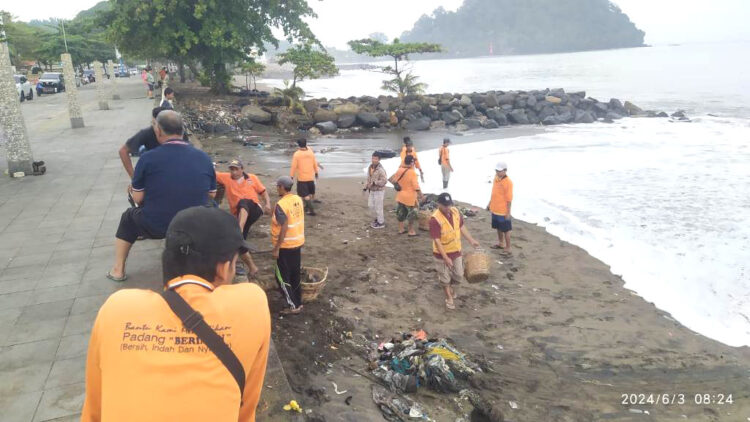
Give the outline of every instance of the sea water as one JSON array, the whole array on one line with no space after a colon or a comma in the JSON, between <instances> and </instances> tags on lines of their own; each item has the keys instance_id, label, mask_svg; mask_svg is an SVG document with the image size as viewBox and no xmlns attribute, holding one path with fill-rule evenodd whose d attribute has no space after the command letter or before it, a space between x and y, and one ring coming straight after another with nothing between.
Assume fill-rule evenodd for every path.
<instances>
[{"instance_id":1,"label":"sea water","mask_svg":"<svg viewBox=\"0 0 750 422\"><path fill-rule=\"evenodd\" d=\"M750 345L750 101L750 42L717 44L702 44L547 55L420 61L413 64L414 70L432 93L522 89L564 88L569 91L586 90L588 95L605 101L612 97L632 101L645 109L686 110L693 122L672 122L666 119L623 119L613 124L567 125L547 128L541 133L529 136L452 145L451 157L455 170L448 188L455 198L484 208L488 204L495 162L505 160L515 187L513 216L546 228L550 233L579 246L607 264L624 279L626 286L694 331L733 346ZM302 83L308 94L327 98L384 94L378 90L383 74L369 71L344 71L340 77ZM425 192L441 192L442 188L436 150L419 149L419 157L426 176ZM398 159L384 161L390 175L398 165ZM443 135L436 135L436 148Z\"/></svg>"}]
</instances>

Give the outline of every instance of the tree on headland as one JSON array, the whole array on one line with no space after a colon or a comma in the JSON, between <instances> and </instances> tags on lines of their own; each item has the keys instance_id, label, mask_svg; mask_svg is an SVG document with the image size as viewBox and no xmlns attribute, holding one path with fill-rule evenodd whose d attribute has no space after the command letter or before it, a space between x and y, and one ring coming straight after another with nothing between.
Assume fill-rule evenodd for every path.
<instances>
[{"instance_id":1,"label":"tree on headland","mask_svg":"<svg viewBox=\"0 0 750 422\"><path fill-rule=\"evenodd\" d=\"M245 75L246 79L246 84L245 88L249 90L249 80L252 79L254 87L257 90L256 78L262 74L266 70L266 66L264 64L257 62L254 59L250 58L243 62L240 66L241 72Z\"/></svg>"},{"instance_id":2,"label":"tree on headland","mask_svg":"<svg viewBox=\"0 0 750 422\"><path fill-rule=\"evenodd\" d=\"M244 61L253 50L261 53L265 51L265 42L277 46L279 41L272 32L272 28L279 28L287 39L317 41L304 19L316 16L305 0L266 1L262 0L156 0L145 2L141 0L119 0L111 2L112 9L104 15L104 22L109 29L110 38L122 52L144 57L157 57L188 62L194 60L202 64L202 81L211 87L214 92L227 92L229 88L230 74L226 66Z\"/></svg>"},{"instance_id":3,"label":"tree on headland","mask_svg":"<svg viewBox=\"0 0 750 422\"><path fill-rule=\"evenodd\" d=\"M399 62L408 60L408 55L413 54L434 53L441 52L442 48L439 44L427 43L401 43L398 38L391 43L385 43L372 39L353 40L348 43L352 50L359 54L366 54L372 57L383 57L388 56L394 59L394 67L388 66L382 69L384 72L393 76L393 79L383 81L382 89L390 92L394 92L402 96L407 95L422 94L428 85L417 82L418 77L414 75L406 68L402 65L399 69Z\"/></svg>"},{"instance_id":4,"label":"tree on headland","mask_svg":"<svg viewBox=\"0 0 750 422\"><path fill-rule=\"evenodd\" d=\"M291 87L296 87L296 83L308 79L317 79L326 76L335 76L339 74L334 58L324 51L317 49L310 43L304 43L306 44L296 45L289 49L285 52L278 55L278 64L283 65L288 63L294 66L293 71L293 78Z\"/></svg>"}]
</instances>

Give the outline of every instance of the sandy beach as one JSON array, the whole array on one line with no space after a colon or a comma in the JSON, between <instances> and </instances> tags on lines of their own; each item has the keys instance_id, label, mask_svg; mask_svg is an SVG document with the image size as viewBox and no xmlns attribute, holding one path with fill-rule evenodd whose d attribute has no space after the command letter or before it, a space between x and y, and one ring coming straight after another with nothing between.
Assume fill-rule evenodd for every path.
<instances>
[{"instance_id":1,"label":"sandy beach","mask_svg":"<svg viewBox=\"0 0 750 422\"><path fill-rule=\"evenodd\" d=\"M458 289L457 310L447 311L436 276L428 233L422 232L414 239L397 235L392 189L386 195L386 229L369 229L370 218L360 178L322 178L319 183L318 217L307 217L303 265L329 268L328 283L319 298L306 306L303 316L274 319L273 336L290 383L312 420L343 421L382 420L380 411L373 401L371 389L376 382L368 373L367 347L403 333L423 329L432 337L446 337L485 371L470 380L470 387L488 401L510 421L544 421L655 420L746 421L750 414L750 348L732 348L690 331L662 311L624 287L622 279L612 274L607 266L579 248L546 233L542 228L515 220L513 254L510 259L492 252L491 278L482 284L464 284ZM225 138L203 140L203 146L219 163L240 155L269 187L278 175L288 172L286 141L275 142L281 145L258 153ZM483 420L471 415L472 405L457 394L441 394L423 388L411 395L434 421ZM478 216L466 219L468 228L486 249L496 240L487 212L481 210ZM254 225L249 241L260 250L270 250L267 216ZM256 254L261 284L272 285L272 261L269 253ZM364 148L352 158L342 153L343 164L322 153L318 160L334 168L338 165L351 169L366 152ZM357 143L357 139L328 139L310 141L316 151L326 148L326 143ZM272 287L268 292L274 314L283 307L280 296ZM675 396L665 404L652 404L658 395ZM711 403L704 403L704 394L711 396ZM733 404L725 403L731 393ZM725 404L715 403L723 396Z\"/></svg>"}]
</instances>

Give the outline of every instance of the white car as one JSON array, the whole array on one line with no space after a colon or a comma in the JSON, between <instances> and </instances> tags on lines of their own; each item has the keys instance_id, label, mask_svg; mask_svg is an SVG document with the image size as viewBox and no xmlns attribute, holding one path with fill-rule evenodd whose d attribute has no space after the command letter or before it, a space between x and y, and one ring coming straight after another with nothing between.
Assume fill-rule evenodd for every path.
<instances>
[{"instance_id":1,"label":"white car","mask_svg":"<svg viewBox=\"0 0 750 422\"><path fill-rule=\"evenodd\" d=\"M21 75L14 75L17 91L19 97L21 102L25 101L26 99L33 100L34 94L34 88L32 84L28 80L25 76Z\"/></svg>"}]
</instances>

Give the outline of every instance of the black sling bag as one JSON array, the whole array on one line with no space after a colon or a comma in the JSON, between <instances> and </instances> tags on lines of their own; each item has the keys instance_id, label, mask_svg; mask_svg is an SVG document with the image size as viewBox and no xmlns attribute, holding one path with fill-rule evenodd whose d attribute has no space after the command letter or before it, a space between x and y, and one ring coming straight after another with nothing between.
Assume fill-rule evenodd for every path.
<instances>
[{"instance_id":1,"label":"black sling bag","mask_svg":"<svg viewBox=\"0 0 750 422\"><path fill-rule=\"evenodd\" d=\"M177 293L171 290L166 290L162 292L162 296L175 314L179 317L186 329L194 333L216 356L228 370L237 382L240 390L240 398L243 395L245 382L245 372L242 364L235 354L223 340L205 321L200 313L194 309Z\"/></svg>"}]
</instances>

